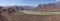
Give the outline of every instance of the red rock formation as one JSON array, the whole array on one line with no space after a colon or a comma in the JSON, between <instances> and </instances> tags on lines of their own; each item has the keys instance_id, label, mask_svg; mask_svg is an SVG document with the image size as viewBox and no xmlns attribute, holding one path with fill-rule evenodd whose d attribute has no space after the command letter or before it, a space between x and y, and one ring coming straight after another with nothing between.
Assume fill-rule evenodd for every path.
<instances>
[{"instance_id":1,"label":"red rock formation","mask_svg":"<svg viewBox=\"0 0 60 21\"><path fill-rule=\"evenodd\" d=\"M37 9L37 10L45 12L44 11L46 12L51 11L60 11L60 6L59 8L60 5L57 3L51 3L49 4L42 4L41 6L41 4L35 8Z\"/></svg>"}]
</instances>

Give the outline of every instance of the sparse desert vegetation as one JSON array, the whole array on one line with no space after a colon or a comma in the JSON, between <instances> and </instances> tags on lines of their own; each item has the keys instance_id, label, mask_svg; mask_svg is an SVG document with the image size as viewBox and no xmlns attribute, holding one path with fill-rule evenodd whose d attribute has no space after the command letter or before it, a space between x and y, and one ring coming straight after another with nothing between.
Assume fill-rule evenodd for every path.
<instances>
[{"instance_id":1,"label":"sparse desert vegetation","mask_svg":"<svg viewBox=\"0 0 60 21\"><path fill-rule=\"evenodd\" d=\"M27 9L29 10L22 8L24 7L20 7L20 9L17 8L19 7L14 7L14 6L6 8L5 8L1 10L3 12L1 13L2 15L5 19L5 20L10 21L53 21L57 20L58 16L59 18L60 12L56 12L52 11L51 12L49 11L47 12L43 11L33 10L29 9L31 10ZM14 10L13 11L13 9L14 9ZM8 12L8 10L9 10L9 11ZM15 11L15 12L14 13L14 11ZM56 17L57 17L57 18L56 19ZM3 19L2 18L2 20L3 20Z\"/></svg>"},{"instance_id":2,"label":"sparse desert vegetation","mask_svg":"<svg viewBox=\"0 0 60 21\"><path fill-rule=\"evenodd\" d=\"M43 19L44 21L44 18L49 18L47 17L52 18L52 16L55 16L53 14L51 15L46 14L48 13L43 13L40 15L41 14L37 14L37 15L32 13L31 15L30 13L28 14L23 12L19 12L19 11L15 14L10 14L12 15L6 14L5 15L3 14L9 21L41 21ZM24 10L23 9L23 11L24 11ZM28 10L28 12L29 12L29 11ZM43 15L42 16L42 14L43 14Z\"/></svg>"},{"instance_id":3,"label":"sparse desert vegetation","mask_svg":"<svg viewBox=\"0 0 60 21\"><path fill-rule=\"evenodd\" d=\"M0 21L60 21L60 4L59 6L60 2L58 2L56 3L44 4L40 4L37 6L21 6L17 5L13 6L0 6Z\"/></svg>"}]
</instances>

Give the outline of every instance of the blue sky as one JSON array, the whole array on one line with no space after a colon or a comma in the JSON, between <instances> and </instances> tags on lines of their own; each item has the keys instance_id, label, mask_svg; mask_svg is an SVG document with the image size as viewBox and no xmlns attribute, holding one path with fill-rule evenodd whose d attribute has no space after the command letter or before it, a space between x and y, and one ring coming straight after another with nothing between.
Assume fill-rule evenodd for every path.
<instances>
[{"instance_id":1,"label":"blue sky","mask_svg":"<svg viewBox=\"0 0 60 21\"><path fill-rule=\"evenodd\" d=\"M53 3L59 0L0 0L0 5L2 6L6 6L10 5L8 6L13 5L21 5L22 6L27 5L32 6L36 6L40 4L44 4Z\"/></svg>"},{"instance_id":2,"label":"blue sky","mask_svg":"<svg viewBox=\"0 0 60 21\"><path fill-rule=\"evenodd\" d=\"M56 2L60 1L60 0L56 0Z\"/></svg>"}]
</instances>

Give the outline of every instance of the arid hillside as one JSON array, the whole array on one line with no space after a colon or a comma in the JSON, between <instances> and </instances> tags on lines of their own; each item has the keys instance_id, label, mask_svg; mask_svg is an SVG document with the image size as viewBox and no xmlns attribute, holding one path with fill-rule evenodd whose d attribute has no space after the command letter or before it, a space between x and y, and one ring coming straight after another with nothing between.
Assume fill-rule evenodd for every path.
<instances>
[{"instance_id":1,"label":"arid hillside","mask_svg":"<svg viewBox=\"0 0 60 21\"><path fill-rule=\"evenodd\" d=\"M44 12L36 11L32 10L34 11L30 10L26 10L20 9L22 10L17 10L17 8L15 7L11 7L5 8L1 6L0 7L0 21L59 21L60 16L59 18L60 13L58 14L54 14L54 11L53 13L51 12Z\"/></svg>"},{"instance_id":2,"label":"arid hillside","mask_svg":"<svg viewBox=\"0 0 60 21\"><path fill-rule=\"evenodd\" d=\"M58 2L56 3L45 4L41 4L36 7L37 10L42 11L48 12L49 11L53 12L53 11L57 12L58 11L59 13L60 9L60 2Z\"/></svg>"}]
</instances>

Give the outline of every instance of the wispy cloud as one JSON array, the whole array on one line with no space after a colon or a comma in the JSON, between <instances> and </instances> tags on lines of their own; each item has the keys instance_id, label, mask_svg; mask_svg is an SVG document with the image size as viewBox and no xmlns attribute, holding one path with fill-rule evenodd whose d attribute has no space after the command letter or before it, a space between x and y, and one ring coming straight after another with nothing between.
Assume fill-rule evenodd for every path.
<instances>
[{"instance_id":1,"label":"wispy cloud","mask_svg":"<svg viewBox=\"0 0 60 21\"><path fill-rule=\"evenodd\" d=\"M56 0L56 2L60 1L60 0Z\"/></svg>"},{"instance_id":2,"label":"wispy cloud","mask_svg":"<svg viewBox=\"0 0 60 21\"><path fill-rule=\"evenodd\" d=\"M48 4L48 3L53 3L56 2L56 0L0 0L0 5L6 6L5 5L33 5L33 6L36 6L40 4ZM58 1L58 0L57 1Z\"/></svg>"}]
</instances>

